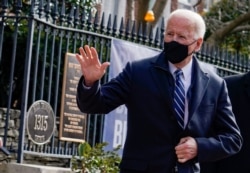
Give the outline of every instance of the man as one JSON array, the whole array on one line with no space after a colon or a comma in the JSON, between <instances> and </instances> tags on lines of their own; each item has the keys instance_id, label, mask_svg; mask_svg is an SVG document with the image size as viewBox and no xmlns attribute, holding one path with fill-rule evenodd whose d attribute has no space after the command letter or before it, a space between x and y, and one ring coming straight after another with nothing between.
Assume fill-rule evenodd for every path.
<instances>
[{"instance_id":1,"label":"man","mask_svg":"<svg viewBox=\"0 0 250 173\"><path fill-rule=\"evenodd\" d=\"M230 99L231 99L233 110L243 138L243 144L242 148L239 153L228 158L222 160L218 162L216 162L216 173L249 173L250 171L250 136L249 134L250 128L249 124L250 120L250 108L249 110L250 102L250 72L247 73L238 75L234 75L225 77L228 89Z\"/></svg>"},{"instance_id":2,"label":"man","mask_svg":"<svg viewBox=\"0 0 250 173\"><path fill-rule=\"evenodd\" d=\"M166 27L164 41L164 51L157 56L134 62L129 62L123 71L118 76L102 86L100 84L100 80L109 64L109 62L100 63L96 49L87 45L79 48L80 54L75 54L81 66L83 77L80 79L77 90L77 103L81 111L87 113L107 113L121 105L125 104L128 110L127 125L127 135L120 167L120 173L170 173L175 172L184 173L190 173L199 172L199 162L213 161L224 158L236 153L240 150L242 143L242 139L232 111L231 104L228 95L225 81L214 73L199 65L198 61L193 54L201 48L205 31L205 23L201 16L194 12L187 10L179 9L170 14ZM177 69L180 76L174 76Z\"/></svg>"}]
</instances>

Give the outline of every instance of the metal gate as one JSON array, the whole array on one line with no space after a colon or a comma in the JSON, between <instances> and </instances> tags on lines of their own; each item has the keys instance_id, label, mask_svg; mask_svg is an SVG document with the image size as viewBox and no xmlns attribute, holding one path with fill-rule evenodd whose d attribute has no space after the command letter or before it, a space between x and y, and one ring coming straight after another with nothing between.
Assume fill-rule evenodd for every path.
<instances>
[{"instance_id":1,"label":"metal gate","mask_svg":"<svg viewBox=\"0 0 250 173\"><path fill-rule=\"evenodd\" d=\"M60 140L59 135L62 93L63 79L66 53L77 53L79 47L86 44L96 47L101 61L109 61L112 37L159 49L162 49L162 42L164 30L164 21L161 27L153 29L147 25L140 25L137 30L134 21L121 22L117 28L116 17L110 15L106 23L104 21L104 14L97 13L93 16L83 8L77 7L72 7L68 10L64 3L59 3L57 0L52 2L48 0L32 1L32 5L24 6L21 0L16 0L14 4L10 5L7 0L3 0L0 5L0 103L0 115L5 125L0 127L3 131L4 146L13 153L17 153L17 162L22 163L25 155L40 155L48 157L66 158L70 159L73 155L77 155L78 142ZM56 119L56 132L51 136L50 141L43 145L39 145L32 142L27 134L26 124L27 112L30 106L37 100L43 100L47 102L51 105ZM197 55L200 60L214 65L217 69L219 74L223 76L249 71L250 65L247 57L239 57L211 46L204 44L203 48ZM87 141L92 145L102 141L104 115L97 114L95 115L87 115L85 136ZM18 132L18 135L10 135L10 130ZM108 73L101 81L106 83ZM29 16L24 13L25 9L29 11ZM15 116L18 111L20 115Z\"/></svg>"}]
</instances>

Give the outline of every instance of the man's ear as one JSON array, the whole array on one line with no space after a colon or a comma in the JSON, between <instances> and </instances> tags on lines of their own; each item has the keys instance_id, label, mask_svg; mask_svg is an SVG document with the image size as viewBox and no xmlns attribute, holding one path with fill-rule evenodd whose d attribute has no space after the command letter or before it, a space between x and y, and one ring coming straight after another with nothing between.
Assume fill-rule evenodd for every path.
<instances>
[{"instance_id":1,"label":"man's ear","mask_svg":"<svg viewBox=\"0 0 250 173\"><path fill-rule=\"evenodd\" d=\"M196 44L195 52L198 52L200 49L203 43L203 39L202 38L198 38Z\"/></svg>"}]
</instances>

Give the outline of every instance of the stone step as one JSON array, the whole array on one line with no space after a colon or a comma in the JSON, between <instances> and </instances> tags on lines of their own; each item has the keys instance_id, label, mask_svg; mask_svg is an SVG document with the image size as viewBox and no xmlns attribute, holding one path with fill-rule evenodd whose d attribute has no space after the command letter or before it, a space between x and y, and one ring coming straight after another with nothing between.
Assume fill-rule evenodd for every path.
<instances>
[{"instance_id":1,"label":"stone step","mask_svg":"<svg viewBox=\"0 0 250 173\"><path fill-rule=\"evenodd\" d=\"M53 167L47 166L36 165L26 164L10 163L6 163L8 164L0 164L0 173L73 173L70 168Z\"/></svg>"}]
</instances>

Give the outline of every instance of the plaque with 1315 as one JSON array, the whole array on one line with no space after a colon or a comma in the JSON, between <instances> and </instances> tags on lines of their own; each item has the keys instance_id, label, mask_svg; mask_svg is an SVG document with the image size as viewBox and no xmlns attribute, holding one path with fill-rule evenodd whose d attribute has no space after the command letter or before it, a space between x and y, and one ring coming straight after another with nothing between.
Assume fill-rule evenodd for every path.
<instances>
[{"instance_id":1,"label":"plaque with 1315","mask_svg":"<svg viewBox=\"0 0 250 173\"><path fill-rule=\"evenodd\" d=\"M44 144L50 141L50 139L52 136L55 130L56 119L52 108L49 103L43 100L38 100L33 103L30 107L27 114L27 132L30 140L36 144Z\"/></svg>"}]
</instances>

